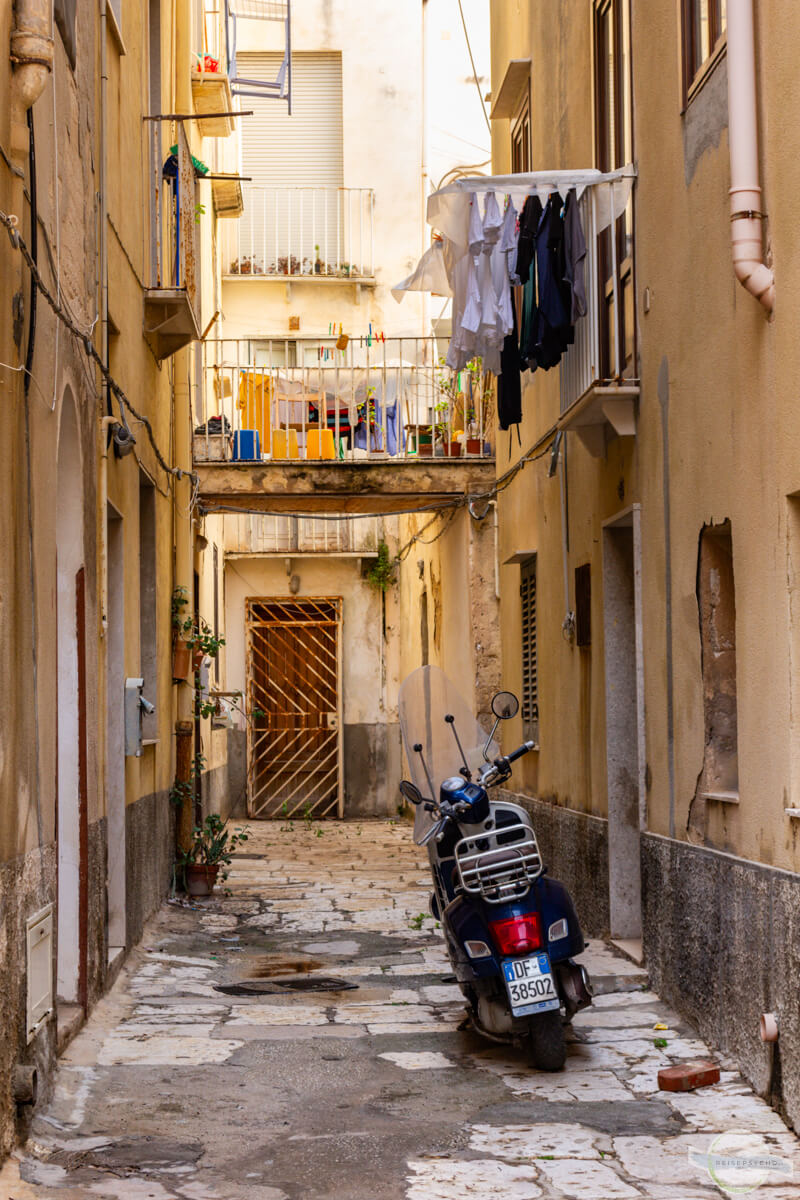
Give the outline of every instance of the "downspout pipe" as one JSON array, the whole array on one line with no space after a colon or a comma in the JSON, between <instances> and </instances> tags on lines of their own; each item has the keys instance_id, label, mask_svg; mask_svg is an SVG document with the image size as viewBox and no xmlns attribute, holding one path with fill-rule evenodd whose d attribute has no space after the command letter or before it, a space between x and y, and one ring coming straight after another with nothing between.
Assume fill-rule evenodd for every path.
<instances>
[{"instance_id":1,"label":"downspout pipe","mask_svg":"<svg viewBox=\"0 0 800 1200\"><path fill-rule=\"evenodd\" d=\"M13 103L20 114L29 110L42 93L53 66L54 42L51 27L51 0L17 0L14 7L15 21L10 37L10 57L14 67L11 90Z\"/></svg>"},{"instance_id":2,"label":"downspout pipe","mask_svg":"<svg viewBox=\"0 0 800 1200\"><path fill-rule=\"evenodd\" d=\"M731 233L733 264L736 276L740 282L762 305L769 314L773 313L775 296L774 273L763 261L761 190L759 178L757 108L753 0L728 0L727 15L728 100L729 118Z\"/></svg>"}]
</instances>

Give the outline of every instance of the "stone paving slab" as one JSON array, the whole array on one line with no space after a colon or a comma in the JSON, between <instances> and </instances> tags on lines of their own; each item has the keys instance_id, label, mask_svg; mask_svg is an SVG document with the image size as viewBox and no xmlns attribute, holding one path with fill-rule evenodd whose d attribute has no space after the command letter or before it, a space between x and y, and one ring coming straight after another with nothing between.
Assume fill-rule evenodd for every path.
<instances>
[{"instance_id":1,"label":"stone paving slab","mask_svg":"<svg viewBox=\"0 0 800 1200\"><path fill-rule=\"evenodd\" d=\"M711 1052L650 989L643 969L597 941L582 956L597 985L596 1003L568 1031L568 1066L555 1076L537 1072L520 1062L512 1048L489 1044L458 1028L464 1013L438 930L427 912L427 858L414 846L406 823L367 821L347 823L253 823L247 854L235 859L226 894L205 902L166 902L106 997L61 1060L53 1101L35 1120L30 1142L0 1170L0 1200L526 1200L703 1200L720 1194L701 1158L733 1129L744 1130L737 1145L781 1157L800 1175L797 1139L726 1061L717 1086L681 1096L657 1091L659 1068ZM779 1200L800 1194L791 1177L775 1171L757 1182L756 1196ZM280 992L273 981L281 975L328 982L326 991Z\"/></svg>"}]
</instances>

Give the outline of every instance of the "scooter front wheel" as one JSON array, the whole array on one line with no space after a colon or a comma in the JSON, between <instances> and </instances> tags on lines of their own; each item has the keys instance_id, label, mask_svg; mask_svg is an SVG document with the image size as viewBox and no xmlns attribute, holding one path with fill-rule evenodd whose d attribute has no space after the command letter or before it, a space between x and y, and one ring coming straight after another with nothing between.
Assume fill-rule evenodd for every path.
<instances>
[{"instance_id":1,"label":"scooter front wheel","mask_svg":"<svg viewBox=\"0 0 800 1200\"><path fill-rule=\"evenodd\" d=\"M556 1010L543 1013L531 1018L528 1025L529 1032L525 1042L528 1060L531 1066L544 1071L557 1071L563 1069L566 1059L566 1044L560 1012Z\"/></svg>"}]
</instances>

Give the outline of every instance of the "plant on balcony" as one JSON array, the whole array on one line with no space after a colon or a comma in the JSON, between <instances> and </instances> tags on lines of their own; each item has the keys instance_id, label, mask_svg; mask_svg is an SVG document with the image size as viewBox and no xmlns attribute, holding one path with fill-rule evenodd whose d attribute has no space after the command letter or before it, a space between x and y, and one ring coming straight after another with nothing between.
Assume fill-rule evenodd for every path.
<instances>
[{"instance_id":1,"label":"plant on balcony","mask_svg":"<svg viewBox=\"0 0 800 1200\"><path fill-rule=\"evenodd\" d=\"M228 828L228 823L215 813L210 813L201 825L193 827L191 846L181 854L178 864L183 873L185 887L188 894L194 896L211 895L221 868L230 866L233 853L249 839L249 829L240 827L231 832ZM222 870L222 880L228 879L228 870Z\"/></svg>"},{"instance_id":2,"label":"plant on balcony","mask_svg":"<svg viewBox=\"0 0 800 1200\"><path fill-rule=\"evenodd\" d=\"M234 260L231 265L229 274L248 275L265 275L264 269L260 262L253 256L244 256Z\"/></svg>"},{"instance_id":3,"label":"plant on balcony","mask_svg":"<svg viewBox=\"0 0 800 1200\"><path fill-rule=\"evenodd\" d=\"M284 276L289 275L297 275L301 274L301 262L295 255L287 256L278 257L276 265L275 263L270 273Z\"/></svg>"}]
</instances>

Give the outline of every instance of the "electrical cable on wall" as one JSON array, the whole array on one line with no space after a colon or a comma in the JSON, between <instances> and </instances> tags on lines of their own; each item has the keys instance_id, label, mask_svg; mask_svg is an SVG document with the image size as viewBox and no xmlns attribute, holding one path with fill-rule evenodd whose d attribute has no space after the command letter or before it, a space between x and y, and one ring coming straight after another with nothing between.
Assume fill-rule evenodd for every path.
<instances>
[{"instance_id":1,"label":"electrical cable on wall","mask_svg":"<svg viewBox=\"0 0 800 1200\"><path fill-rule=\"evenodd\" d=\"M34 289L42 295L56 316L83 347L88 358L95 362L110 391L115 395L119 404L122 422L127 427L123 407L145 428L157 461L166 474L177 479L189 478L199 487L199 479L195 472L171 467L163 456L154 435L150 421L134 407L121 387L108 370L94 346L89 335L81 330L48 289L28 248L18 229L18 217L0 210L0 222L7 230L12 246L21 253L29 269Z\"/></svg>"}]
</instances>

